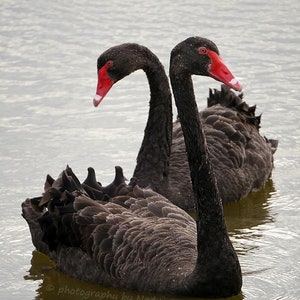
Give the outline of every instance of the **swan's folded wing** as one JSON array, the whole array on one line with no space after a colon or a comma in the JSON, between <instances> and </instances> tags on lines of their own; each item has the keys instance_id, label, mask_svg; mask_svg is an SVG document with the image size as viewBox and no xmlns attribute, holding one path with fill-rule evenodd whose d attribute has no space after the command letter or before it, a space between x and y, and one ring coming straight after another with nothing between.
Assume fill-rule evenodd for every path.
<instances>
[{"instance_id":1,"label":"swan's folded wing","mask_svg":"<svg viewBox=\"0 0 300 300\"><path fill-rule=\"evenodd\" d=\"M122 200L126 203L127 208L115 202L110 202L103 204L87 206L77 212L74 219L80 226L80 233L82 236L82 247L96 263L100 271L117 280L125 280L127 277L129 283L142 284L140 279L150 275L152 280L156 283L160 275L157 270L157 265L163 264L172 269L172 256L167 256L173 249L177 248L186 253L191 253L187 256L182 254L182 259L188 258L189 262L184 262L183 265L195 260L196 238L196 228L195 223L191 217L183 211L179 209L163 197L149 190L140 190L139 188L130 196L126 197L122 196ZM75 206L82 207L83 205L76 202L87 202L83 199L76 198L75 202ZM138 195L141 197L133 197L133 194Z\"/></svg>"},{"instance_id":2,"label":"swan's folded wing","mask_svg":"<svg viewBox=\"0 0 300 300\"><path fill-rule=\"evenodd\" d=\"M26 200L23 204L23 215L29 224L32 232L33 241L37 248L47 254L54 259L58 268L67 274L86 281L112 286L143 290L143 284L151 282L154 289L164 280L158 266L164 265L170 272L178 275L178 270L174 270L174 258L182 267L182 273L187 274L193 267L196 260L196 226L194 220L186 213L159 194L149 189L142 189L135 185L127 185L123 182L114 189L115 197L99 201L95 200L89 196L78 182L74 174L65 170L57 180L49 183L45 194L41 197Z\"/></svg>"}]
</instances>

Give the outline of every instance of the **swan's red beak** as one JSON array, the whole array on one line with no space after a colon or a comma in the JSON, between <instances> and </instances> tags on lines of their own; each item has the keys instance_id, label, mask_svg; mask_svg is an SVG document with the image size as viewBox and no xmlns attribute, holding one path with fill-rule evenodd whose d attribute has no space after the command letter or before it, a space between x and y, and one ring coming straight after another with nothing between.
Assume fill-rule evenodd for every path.
<instances>
[{"instance_id":1,"label":"swan's red beak","mask_svg":"<svg viewBox=\"0 0 300 300\"><path fill-rule=\"evenodd\" d=\"M211 64L208 70L209 75L213 78L217 80L222 82L231 88L232 88L237 91L242 91L242 86L239 82L234 76L217 53L213 51L208 51L208 56L209 56L211 60Z\"/></svg>"},{"instance_id":2,"label":"swan's red beak","mask_svg":"<svg viewBox=\"0 0 300 300\"><path fill-rule=\"evenodd\" d=\"M93 103L96 108L101 102L112 86L115 82L110 78L107 72L108 67L109 66L105 65L98 71L98 81L96 90L96 94L93 100Z\"/></svg>"}]
</instances>

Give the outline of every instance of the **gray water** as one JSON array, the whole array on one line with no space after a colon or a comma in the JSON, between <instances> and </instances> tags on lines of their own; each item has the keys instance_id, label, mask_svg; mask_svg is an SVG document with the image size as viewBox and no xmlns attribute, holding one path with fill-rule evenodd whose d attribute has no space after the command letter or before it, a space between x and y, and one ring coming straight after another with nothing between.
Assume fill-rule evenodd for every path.
<instances>
[{"instance_id":1,"label":"gray water","mask_svg":"<svg viewBox=\"0 0 300 300\"><path fill-rule=\"evenodd\" d=\"M1 70L0 91L1 115L0 192L0 299L7 299L162 299L159 295L152 297L90 285L70 278L52 269L48 270L52 263L46 257L34 251L27 225L21 216L21 203L25 198L41 195L46 174L56 177L68 163L83 181L87 167L93 166L103 185L112 180L115 165L121 165L127 177L132 175L147 116L149 93L146 77L142 71L134 73L117 84L99 107L95 109L92 104L96 86L96 60L99 54L111 46L125 42L135 42L145 45L158 55L168 70L170 49L188 36L197 35L212 39L218 46L224 60L243 85L246 100L250 105L257 104L257 112L262 114L262 135L281 140L275 158L275 167L272 177L262 189L239 202L225 207L225 214L231 239L238 253L243 273L242 294L231 299L300 299L299 189L300 119L299 85L300 71L300 0L266 1L257 0L241 1L177 1L165 0L139 1L135 0L103 1L14 1L2 0L0 6L0 66ZM204 108L209 87L218 88L220 84L211 79L193 77L199 109Z\"/></svg>"}]
</instances>

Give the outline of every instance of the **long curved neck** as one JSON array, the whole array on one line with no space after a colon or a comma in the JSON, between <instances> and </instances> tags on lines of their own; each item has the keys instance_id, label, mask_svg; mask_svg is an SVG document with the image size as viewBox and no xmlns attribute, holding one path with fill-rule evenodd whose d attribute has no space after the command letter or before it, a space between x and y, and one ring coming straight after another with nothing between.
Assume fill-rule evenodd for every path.
<instances>
[{"instance_id":1,"label":"long curved neck","mask_svg":"<svg viewBox=\"0 0 300 300\"><path fill-rule=\"evenodd\" d=\"M185 141L191 176L196 210L197 236L197 242L198 254L197 263L194 270L187 279L187 288L191 294L199 292L209 295L213 295L216 286L224 284L224 290L226 290L226 277L230 281L229 285L233 285L232 289L235 293L238 292L241 284L240 279L240 269L237 257L228 237L222 206L217 187L213 171L208 155L205 138L195 99L191 75L181 71L180 65L171 60L170 69L170 76L172 88ZM226 264L230 265L229 269Z\"/></svg>"},{"instance_id":2,"label":"long curved neck","mask_svg":"<svg viewBox=\"0 0 300 300\"><path fill-rule=\"evenodd\" d=\"M168 174L169 163L169 159L171 151L172 135L172 106L171 93L169 85L168 78L162 65L154 54L150 53L147 53L145 66L143 67L148 79L151 95L148 119L144 133L143 141L137 157L137 164L133 176L137 178L139 186L151 186L154 190Z\"/></svg>"},{"instance_id":3,"label":"long curved neck","mask_svg":"<svg viewBox=\"0 0 300 300\"><path fill-rule=\"evenodd\" d=\"M197 215L197 222L199 227L198 238L198 248L203 246L203 239L206 240L211 229L216 230L216 226L225 234L227 235L222 206L219 195L213 170L209 159L205 136L202 128L202 124L199 116L194 94L191 76L187 73L180 72L175 70L173 64L171 64L170 75L175 101L178 111L178 116L180 120L184 137L189 164L195 202L195 206ZM215 228L210 228L212 224Z\"/></svg>"}]
</instances>

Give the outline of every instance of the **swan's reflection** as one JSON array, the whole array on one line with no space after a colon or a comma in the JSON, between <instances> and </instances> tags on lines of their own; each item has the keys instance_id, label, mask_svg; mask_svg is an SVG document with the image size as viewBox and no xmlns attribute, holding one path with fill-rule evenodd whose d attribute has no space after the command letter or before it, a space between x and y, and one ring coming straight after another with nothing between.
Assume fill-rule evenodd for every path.
<instances>
[{"instance_id":1,"label":"swan's reflection","mask_svg":"<svg viewBox=\"0 0 300 300\"><path fill-rule=\"evenodd\" d=\"M252 242L262 236L262 225L274 222L274 218L270 212L270 199L276 192L272 179L270 177L263 187L259 191L250 193L248 196L241 200L224 205L224 212L229 236L238 255L243 255L253 249L258 247L257 244ZM194 212L189 213L195 218Z\"/></svg>"},{"instance_id":2,"label":"swan's reflection","mask_svg":"<svg viewBox=\"0 0 300 300\"><path fill-rule=\"evenodd\" d=\"M272 179L270 178L266 183L259 191L251 193L245 198L239 201L225 205L224 210L229 235L238 255L243 255L252 250L258 247L257 240L262 236L263 230L265 224L274 222L274 217L270 211L271 198L276 192Z\"/></svg>"},{"instance_id":3,"label":"swan's reflection","mask_svg":"<svg viewBox=\"0 0 300 300\"><path fill-rule=\"evenodd\" d=\"M33 251L33 254L29 274L24 277L27 280L41 280L37 293L36 299L70 299L74 300L79 299L88 299L131 300L145 300L176 299L165 296L140 294L133 292L122 291L89 284L69 277L54 269L54 263L45 255L37 251ZM252 193L246 198L235 203L228 204L224 206L224 211L229 234L238 255L245 255L258 244L254 242L261 237L262 233L261 225L275 221L270 212L270 199L275 192L275 190L272 179L269 179L263 188L256 192ZM228 299L233 300L239 300L243 299L243 295L239 295Z\"/></svg>"},{"instance_id":4,"label":"swan's reflection","mask_svg":"<svg viewBox=\"0 0 300 300\"><path fill-rule=\"evenodd\" d=\"M55 270L53 262L45 255L35 250L33 253L31 263L31 267L28 275L24 276L24 280L42 280L37 290L36 300L57 300L61 299L84 300L96 299L107 300L154 300L183 299L185 298L180 298L157 295L141 294L136 292L126 291L103 287L98 285L94 285L71 278L58 271ZM243 295L242 294L226 299L230 300L243 300Z\"/></svg>"}]
</instances>

